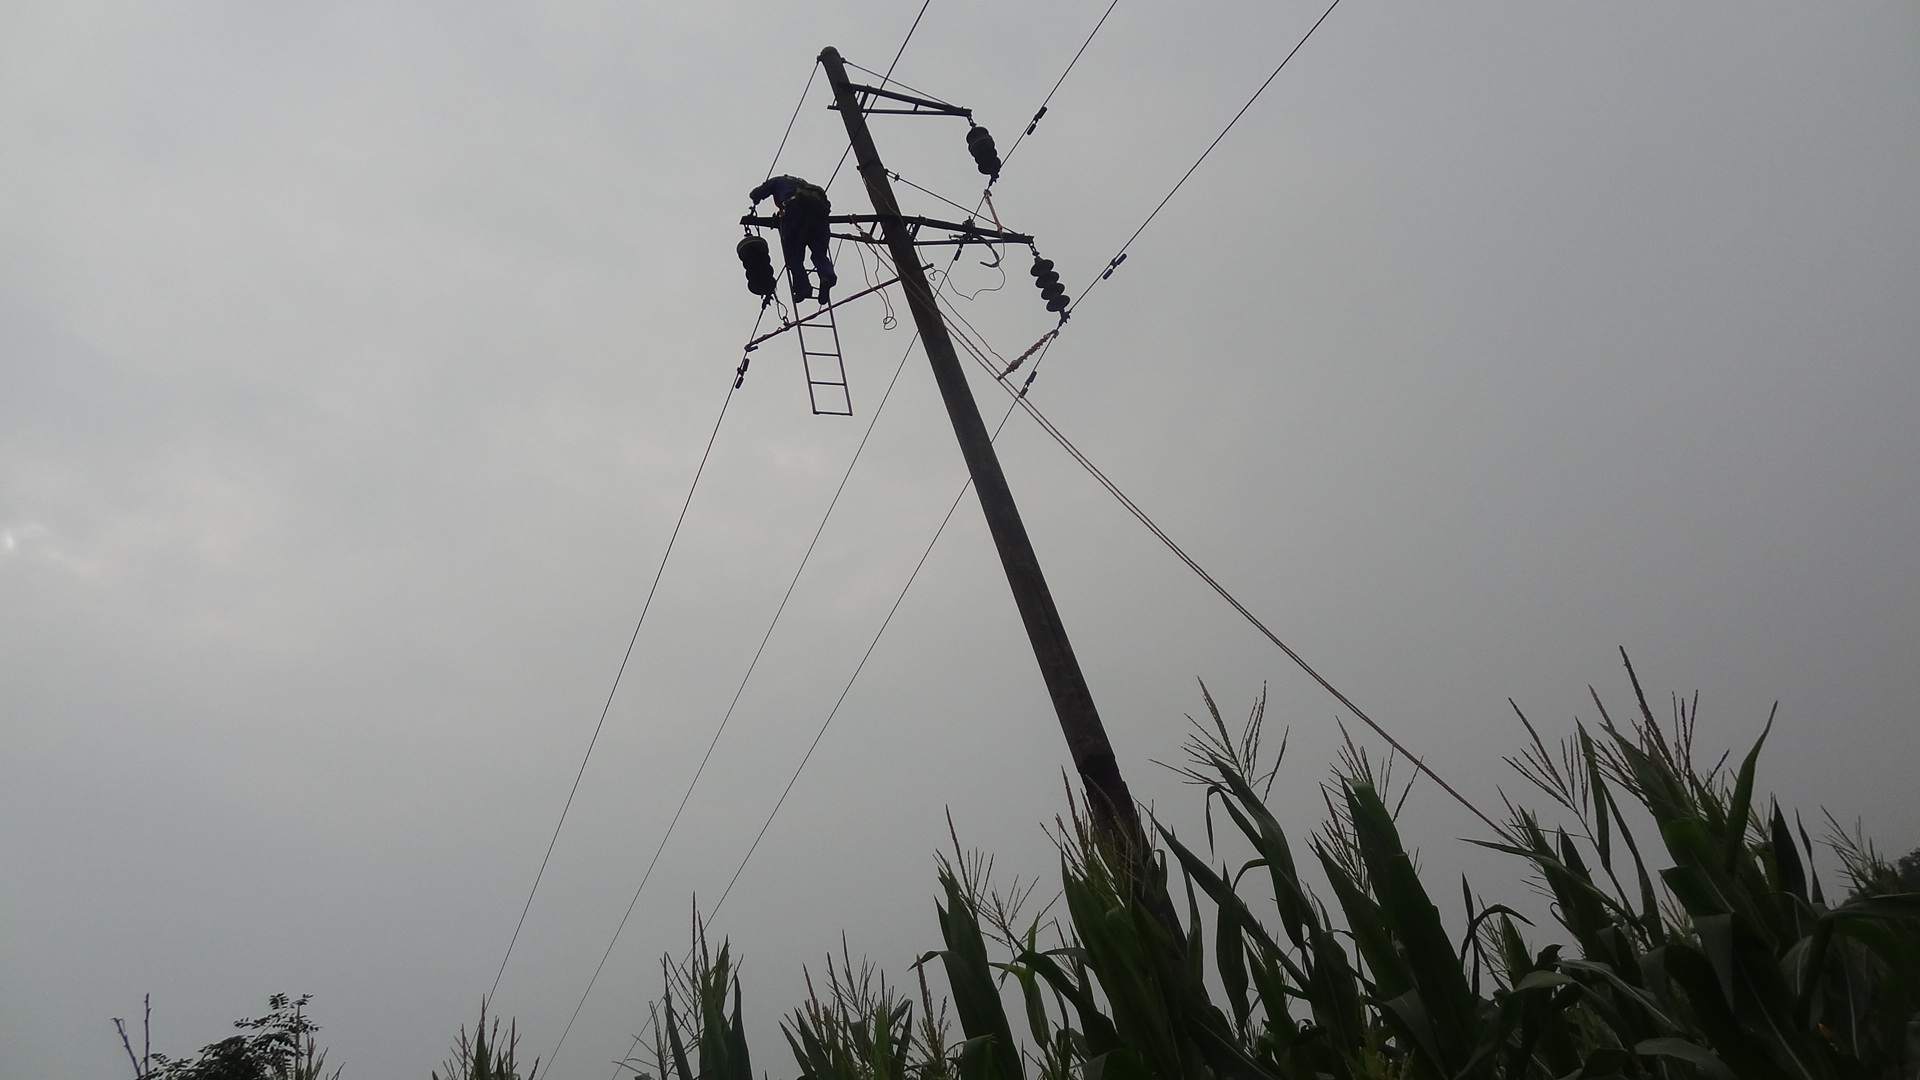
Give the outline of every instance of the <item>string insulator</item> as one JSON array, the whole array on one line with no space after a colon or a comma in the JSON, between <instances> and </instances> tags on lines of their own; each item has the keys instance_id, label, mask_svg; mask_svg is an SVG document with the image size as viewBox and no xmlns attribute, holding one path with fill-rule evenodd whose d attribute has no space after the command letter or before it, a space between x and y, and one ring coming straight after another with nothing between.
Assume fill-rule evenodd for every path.
<instances>
[{"instance_id":1,"label":"string insulator","mask_svg":"<svg viewBox=\"0 0 1920 1080\"><path fill-rule=\"evenodd\" d=\"M967 130L966 141L969 151L975 160L979 172L993 180L997 180L1002 165L992 136L985 127L973 126Z\"/></svg>"},{"instance_id":2,"label":"string insulator","mask_svg":"<svg viewBox=\"0 0 1920 1080\"><path fill-rule=\"evenodd\" d=\"M1054 270L1054 261L1036 256L1035 260L1030 270L1045 302L1046 309L1051 312L1061 312L1069 305L1070 301L1060 281L1060 275Z\"/></svg>"},{"instance_id":3,"label":"string insulator","mask_svg":"<svg viewBox=\"0 0 1920 1080\"><path fill-rule=\"evenodd\" d=\"M770 297L776 289L776 279L771 262L769 245L765 239L757 235L747 235L736 245L736 252L743 266L749 291L756 296Z\"/></svg>"}]
</instances>

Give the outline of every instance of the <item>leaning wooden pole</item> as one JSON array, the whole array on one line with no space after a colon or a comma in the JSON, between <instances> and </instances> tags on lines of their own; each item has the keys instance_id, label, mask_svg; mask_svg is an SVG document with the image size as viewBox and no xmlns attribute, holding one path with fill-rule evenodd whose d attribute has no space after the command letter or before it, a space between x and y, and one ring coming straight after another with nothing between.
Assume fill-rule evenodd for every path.
<instances>
[{"instance_id":1,"label":"leaning wooden pole","mask_svg":"<svg viewBox=\"0 0 1920 1080\"><path fill-rule=\"evenodd\" d=\"M971 477L1097 827L1117 832L1140 851L1149 850L1139 816L1023 523L952 341L866 124L866 116L838 51L829 45L819 55L850 139L858 170L869 193Z\"/></svg>"}]
</instances>

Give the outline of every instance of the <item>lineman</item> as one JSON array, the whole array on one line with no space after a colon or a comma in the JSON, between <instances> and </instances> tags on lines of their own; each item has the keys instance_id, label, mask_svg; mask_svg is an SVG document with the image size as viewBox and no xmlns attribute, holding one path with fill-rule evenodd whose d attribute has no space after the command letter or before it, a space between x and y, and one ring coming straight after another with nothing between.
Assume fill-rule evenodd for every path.
<instances>
[{"instance_id":1,"label":"lineman","mask_svg":"<svg viewBox=\"0 0 1920 1080\"><path fill-rule=\"evenodd\" d=\"M838 280L828 252L830 203L823 189L791 174L771 178L751 191L749 196L755 208L761 200L771 197L779 210L779 230L794 301L798 303L814 295L805 271L804 258L807 251L811 251L813 265L819 277L819 299L822 306L828 303L829 291Z\"/></svg>"}]
</instances>

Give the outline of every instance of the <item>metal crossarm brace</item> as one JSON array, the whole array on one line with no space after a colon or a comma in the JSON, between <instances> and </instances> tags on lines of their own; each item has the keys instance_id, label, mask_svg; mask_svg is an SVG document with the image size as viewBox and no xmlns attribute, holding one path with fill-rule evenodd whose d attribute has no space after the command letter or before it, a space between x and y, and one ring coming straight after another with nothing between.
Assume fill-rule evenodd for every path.
<instances>
[{"instance_id":1,"label":"metal crossarm brace","mask_svg":"<svg viewBox=\"0 0 1920 1080\"><path fill-rule=\"evenodd\" d=\"M919 246L984 242L1032 244L1034 239L1031 235L996 229L985 228L967 223L957 223L917 216L905 216L892 219L914 229L933 228L961 234L955 238L935 240L913 240ZM870 215L832 215L827 218L829 224L880 224L889 219ZM739 221L742 226L776 228L779 223L779 218L748 214ZM839 238L879 245L886 243L883 239L869 236L833 234Z\"/></svg>"},{"instance_id":2,"label":"metal crossarm brace","mask_svg":"<svg viewBox=\"0 0 1920 1080\"><path fill-rule=\"evenodd\" d=\"M855 92L915 104L915 109L882 109L862 108L862 113L873 114L927 115L931 114L954 115L971 118L973 112L969 109L870 86L848 83L848 89ZM841 105L837 102L828 109L839 110Z\"/></svg>"},{"instance_id":3,"label":"metal crossarm brace","mask_svg":"<svg viewBox=\"0 0 1920 1080\"><path fill-rule=\"evenodd\" d=\"M896 277L852 294L823 307L808 315L790 322L785 322L779 328L751 339L744 347L745 352L754 351L761 344L781 334L805 324L810 324L835 308L885 288L898 282L900 278Z\"/></svg>"}]
</instances>

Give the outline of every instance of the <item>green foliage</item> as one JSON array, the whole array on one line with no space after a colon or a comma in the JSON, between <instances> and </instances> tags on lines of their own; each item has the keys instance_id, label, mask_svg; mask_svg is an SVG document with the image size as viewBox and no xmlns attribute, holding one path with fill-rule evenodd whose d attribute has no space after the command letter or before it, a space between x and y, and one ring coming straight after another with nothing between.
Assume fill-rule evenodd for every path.
<instances>
[{"instance_id":1,"label":"green foliage","mask_svg":"<svg viewBox=\"0 0 1920 1080\"><path fill-rule=\"evenodd\" d=\"M489 1027L487 1012L489 1004L483 999L481 1005L479 1019L471 1034L462 1025L448 1060L442 1065L442 1070L431 1073L432 1080L535 1080L539 1063L537 1057L523 1078L519 1072L516 1058L519 1039L516 1023L510 1022L503 1038L500 1018L495 1017Z\"/></svg>"},{"instance_id":2,"label":"green foliage","mask_svg":"<svg viewBox=\"0 0 1920 1080\"><path fill-rule=\"evenodd\" d=\"M740 1012L740 988L728 945L724 941L717 956L710 953L703 932L696 922L694 946L682 965L663 958L664 993L662 1002L653 1006L649 1058L622 1063L647 1080L754 1080Z\"/></svg>"},{"instance_id":3,"label":"green foliage","mask_svg":"<svg viewBox=\"0 0 1920 1080\"><path fill-rule=\"evenodd\" d=\"M1638 717L1618 726L1595 695L1601 721L1551 750L1522 715L1530 745L1510 762L1566 821L1509 800L1509 824L1483 845L1522 860L1551 901L1558 941L1529 945L1522 916L1461 886L1466 924L1450 929L1398 832L1389 761L1379 769L1351 743L1326 791L1330 821L1306 843L1307 862L1327 884L1331 907L1307 883L1289 836L1265 803L1274 770L1260 762L1261 704L1236 737L1210 699L1180 772L1204 791L1208 833L1205 854L1157 826L1166 861L1141 859L1074 820L1060 828L1064 926L1037 916L1021 926L1018 882L1011 901L988 888L989 863L977 856L941 863L938 922L945 948L922 957L916 969L940 959L963 1040L950 1048L922 978L921 1019L867 967L844 962L783 1028L807 1080L1385 1080L1556 1080L1613 1077L1731 1080L1907 1080L1920 1065L1910 1045L1920 1026L1920 900L1902 873L1920 870L1920 854L1892 865L1857 836L1834 838L1851 889L1841 904L1826 901L1805 830L1755 790L1765 731L1733 769L1694 757L1694 705L1676 699L1670 722L1657 722L1634 681ZM696 1003L700 1068L688 1068L670 967L665 1011L655 1010L657 1080L747 1080L737 984L727 1013L728 955L709 963L701 943L680 991ZM1216 811L1252 853L1236 866L1219 854ZM1185 924L1165 916L1169 869L1177 865L1186 900Z\"/></svg>"},{"instance_id":4,"label":"green foliage","mask_svg":"<svg viewBox=\"0 0 1920 1080\"><path fill-rule=\"evenodd\" d=\"M206 1046L196 1055L178 1060L159 1053L135 1063L137 1080L338 1080L341 1069L325 1072L326 1051L318 1049L314 1034L320 1029L304 1015L310 996L293 999L282 993L270 996L268 1015L234 1022L245 1033Z\"/></svg>"},{"instance_id":5,"label":"green foliage","mask_svg":"<svg viewBox=\"0 0 1920 1080\"><path fill-rule=\"evenodd\" d=\"M827 964L827 991L822 995L808 972L809 999L791 1015L782 1030L804 1077L813 1080L901 1080L924 1075L915 1054L916 1034L910 1002L900 998L866 962L855 968L849 958L838 968L830 955ZM939 1060L944 1064L944 1036L941 1032Z\"/></svg>"}]
</instances>

